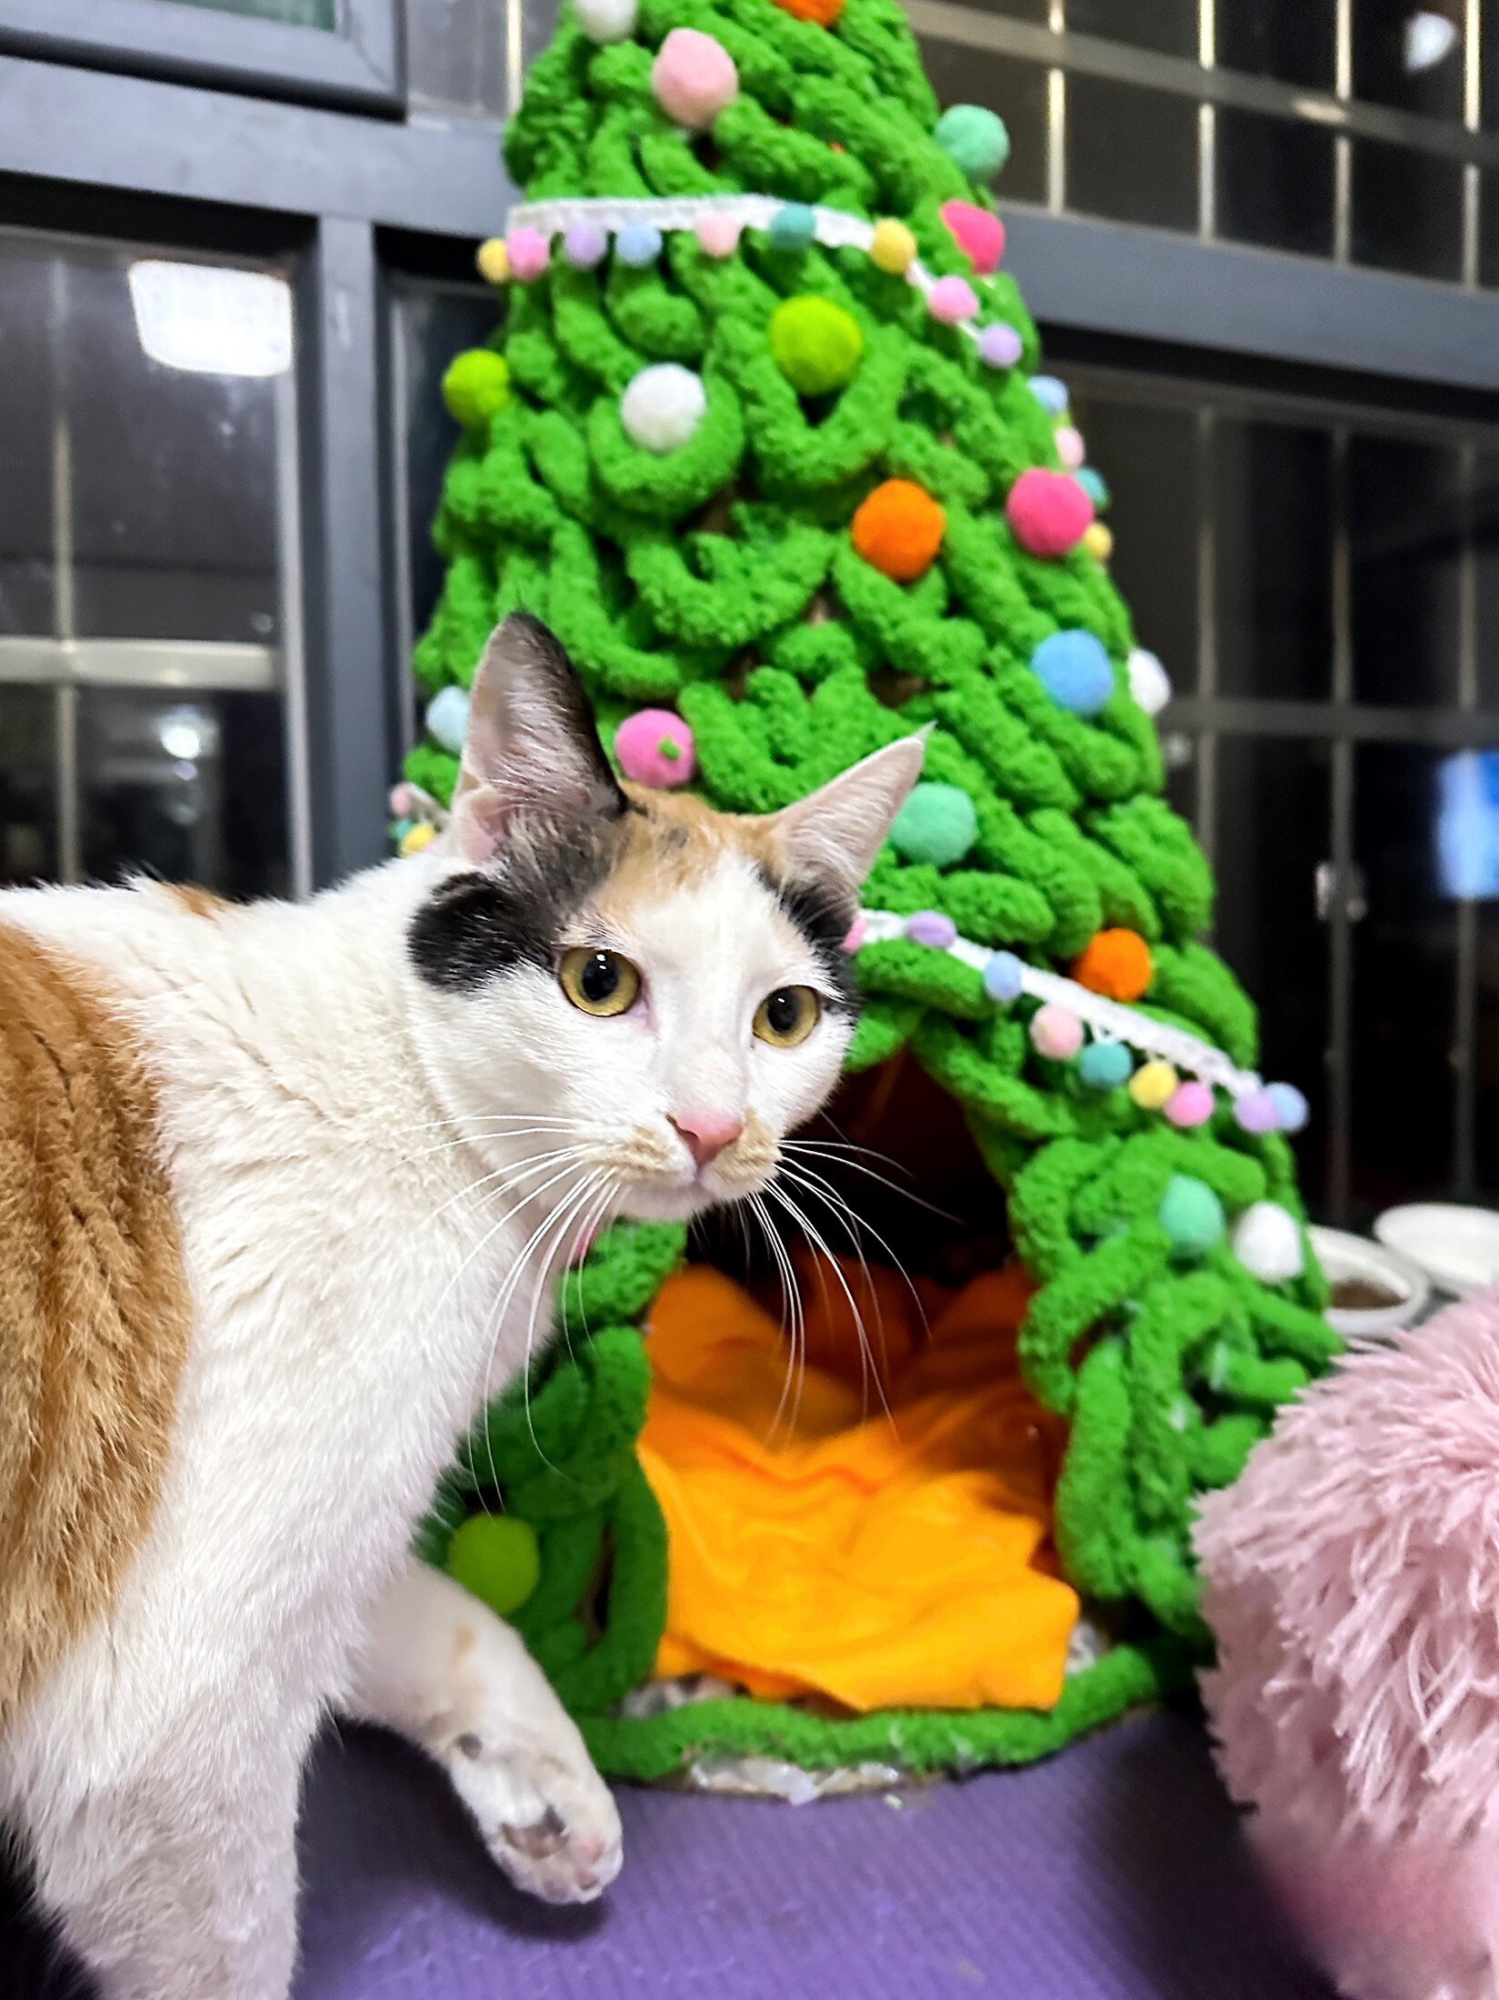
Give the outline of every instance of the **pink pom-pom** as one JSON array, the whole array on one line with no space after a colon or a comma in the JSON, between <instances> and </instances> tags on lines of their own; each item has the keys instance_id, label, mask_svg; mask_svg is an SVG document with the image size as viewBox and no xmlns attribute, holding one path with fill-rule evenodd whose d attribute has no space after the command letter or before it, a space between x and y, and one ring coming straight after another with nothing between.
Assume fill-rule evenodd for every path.
<instances>
[{"instance_id":1,"label":"pink pom-pom","mask_svg":"<svg viewBox=\"0 0 1499 2000\"><path fill-rule=\"evenodd\" d=\"M706 130L739 93L738 71L730 54L717 39L694 28L673 28L663 42L651 70L652 87L658 104L675 123L693 130Z\"/></svg>"},{"instance_id":2,"label":"pink pom-pom","mask_svg":"<svg viewBox=\"0 0 1499 2000\"><path fill-rule=\"evenodd\" d=\"M1030 1038L1038 1053L1054 1060L1069 1060L1077 1054L1083 1044L1084 1028L1082 1021L1069 1010L1054 1003L1047 1003L1038 1010L1030 1024Z\"/></svg>"},{"instance_id":3,"label":"pink pom-pom","mask_svg":"<svg viewBox=\"0 0 1499 2000\"><path fill-rule=\"evenodd\" d=\"M672 711L650 709L637 712L620 724L615 737L615 753L626 778L654 789L670 789L689 783L696 770L694 736L688 724Z\"/></svg>"},{"instance_id":4,"label":"pink pom-pom","mask_svg":"<svg viewBox=\"0 0 1499 2000\"><path fill-rule=\"evenodd\" d=\"M1062 556L1076 547L1094 517L1093 503L1082 487L1070 476L1042 468L1030 468L1015 480L1006 502L1006 515L1017 541L1031 554L1044 557Z\"/></svg>"},{"instance_id":5,"label":"pink pom-pom","mask_svg":"<svg viewBox=\"0 0 1499 2000\"><path fill-rule=\"evenodd\" d=\"M975 204L960 200L950 200L939 209L942 220L979 275L990 275L999 268L1004 252L1006 238L1004 227L998 216Z\"/></svg>"},{"instance_id":6,"label":"pink pom-pom","mask_svg":"<svg viewBox=\"0 0 1499 2000\"><path fill-rule=\"evenodd\" d=\"M867 930L867 920L862 911L857 917L842 941L841 949L846 953L852 954L858 951L864 943Z\"/></svg>"},{"instance_id":7,"label":"pink pom-pom","mask_svg":"<svg viewBox=\"0 0 1499 2000\"><path fill-rule=\"evenodd\" d=\"M975 317L979 310L979 299L966 280L957 276L948 276L938 280L927 293L927 305L932 316L945 324L953 325Z\"/></svg>"},{"instance_id":8,"label":"pink pom-pom","mask_svg":"<svg viewBox=\"0 0 1499 2000\"><path fill-rule=\"evenodd\" d=\"M1188 1081L1179 1085L1164 1107L1164 1115L1171 1124L1182 1129L1190 1129L1206 1123L1214 1113L1214 1097L1212 1089L1205 1083L1198 1081Z\"/></svg>"},{"instance_id":9,"label":"pink pom-pom","mask_svg":"<svg viewBox=\"0 0 1499 2000\"><path fill-rule=\"evenodd\" d=\"M1059 427L1054 435L1056 449L1063 465L1070 471L1075 471L1083 465L1086 455L1085 442L1080 432L1072 425Z\"/></svg>"},{"instance_id":10,"label":"pink pom-pom","mask_svg":"<svg viewBox=\"0 0 1499 2000\"><path fill-rule=\"evenodd\" d=\"M396 784L389 793L388 806L392 817L399 819L415 817L420 802L416 790L411 784L403 781Z\"/></svg>"},{"instance_id":11,"label":"pink pom-pom","mask_svg":"<svg viewBox=\"0 0 1499 2000\"><path fill-rule=\"evenodd\" d=\"M741 222L729 214L711 213L698 220L695 231L698 242L705 254L720 259L730 257L737 249L742 230Z\"/></svg>"},{"instance_id":12,"label":"pink pom-pom","mask_svg":"<svg viewBox=\"0 0 1499 2000\"><path fill-rule=\"evenodd\" d=\"M1499 1730L1499 1396L1499 1294L1490 1289L1379 1345L1356 1350L1282 1409L1235 1485L1202 1499L1195 1541L1220 1667L1202 1678L1221 1771L1270 1872L1344 1994L1476 1995L1474 1968L1488 1967L1499 1926L1499 1858L1495 1766Z\"/></svg>"},{"instance_id":13,"label":"pink pom-pom","mask_svg":"<svg viewBox=\"0 0 1499 2000\"><path fill-rule=\"evenodd\" d=\"M522 282L529 282L540 276L547 268L550 260L550 239L534 229L523 227L511 231L505 239L512 277Z\"/></svg>"}]
</instances>

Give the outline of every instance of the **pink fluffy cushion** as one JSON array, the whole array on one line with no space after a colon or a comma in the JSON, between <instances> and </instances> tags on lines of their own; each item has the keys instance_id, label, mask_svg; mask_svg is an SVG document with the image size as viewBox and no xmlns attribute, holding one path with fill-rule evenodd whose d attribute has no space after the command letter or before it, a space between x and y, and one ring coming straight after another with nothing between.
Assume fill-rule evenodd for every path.
<instances>
[{"instance_id":1,"label":"pink fluffy cushion","mask_svg":"<svg viewBox=\"0 0 1499 2000\"><path fill-rule=\"evenodd\" d=\"M1281 1414L1236 1485L1204 1502L1195 1539L1221 1664L1202 1678L1224 1778L1235 1798L1256 1808L1252 1831L1269 1868L1345 1992L1375 2000L1473 2000L1499 1992L1499 1290L1453 1306L1394 1345L1353 1353Z\"/></svg>"}]
</instances>

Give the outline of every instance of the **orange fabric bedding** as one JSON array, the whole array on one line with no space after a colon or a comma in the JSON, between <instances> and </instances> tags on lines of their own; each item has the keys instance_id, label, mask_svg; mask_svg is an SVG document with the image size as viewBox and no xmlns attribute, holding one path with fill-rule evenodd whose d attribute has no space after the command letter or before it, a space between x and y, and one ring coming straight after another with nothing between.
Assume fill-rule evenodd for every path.
<instances>
[{"instance_id":1,"label":"orange fabric bedding","mask_svg":"<svg viewBox=\"0 0 1499 2000\"><path fill-rule=\"evenodd\" d=\"M1079 1608L1073 1590L1058 1578L1047 1538L1061 1427L1027 1395L1015 1367L1015 1334L1030 1288L1018 1269L986 1274L955 1295L924 1287L930 1335L907 1288L876 1272L874 1294L851 1269L844 1271L880 1355L879 1379L861 1384L850 1311L827 1265L802 1271L809 1363L798 1393L779 1326L743 1288L709 1266L691 1267L667 1281L649 1322L654 1386L639 1454L670 1531L668 1623L655 1666L659 1675L717 1672L767 1699L819 1693L859 1711L889 1705L1051 1707L1060 1696L1067 1643Z\"/></svg>"}]
</instances>

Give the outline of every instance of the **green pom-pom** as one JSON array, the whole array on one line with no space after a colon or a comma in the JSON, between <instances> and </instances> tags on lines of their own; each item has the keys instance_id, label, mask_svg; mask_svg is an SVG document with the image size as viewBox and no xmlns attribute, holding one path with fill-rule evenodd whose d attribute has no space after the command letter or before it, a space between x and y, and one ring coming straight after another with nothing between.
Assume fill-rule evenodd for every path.
<instances>
[{"instance_id":1,"label":"green pom-pom","mask_svg":"<svg viewBox=\"0 0 1499 2000\"><path fill-rule=\"evenodd\" d=\"M977 105L961 104L951 107L938 122L934 135L938 143L970 179L981 184L993 181L1009 158L1010 140L1005 124L993 111Z\"/></svg>"},{"instance_id":2,"label":"green pom-pom","mask_svg":"<svg viewBox=\"0 0 1499 2000\"><path fill-rule=\"evenodd\" d=\"M891 828L890 838L900 856L909 861L949 866L961 860L973 846L978 830L975 806L969 794L959 786L927 780L915 785Z\"/></svg>"},{"instance_id":3,"label":"green pom-pom","mask_svg":"<svg viewBox=\"0 0 1499 2000\"><path fill-rule=\"evenodd\" d=\"M1178 1254L1200 1257L1215 1246L1225 1232L1225 1213L1219 1197L1205 1182L1193 1176L1174 1174L1169 1181L1158 1208L1158 1221Z\"/></svg>"},{"instance_id":4,"label":"green pom-pom","mask_svg":"<svg viewBox=\"0 0 1499 2000\"><path fill-rule=\"evenodd\" d=\"M447 1572L466 1589L502 1617L508 1617L528 1601L540 1580L541 1564L537 1534L529 1522L509 1515L474 1515L454 1532L447 1556Z\"/></svg>"},{"instance_id":5,"label":"green pom-pom","mask_svg":"<svg viewBox=\"0 0 1499 2000\"><path fill-rule=\"evenodd\" d=\"M443 377L442 390L451 415L467 430L486 426L510 399L510 372L504 357L486 348L467 350L455 358Z\"/></svg>"},{"instance_id":6,"label":"green pom-pom","mask_svg":"<svg viewBox=\"0 0 1499 2000\"><path fill-rule=\"evenodd\" d=\"M823 297L808 294L784 301L774 312L769 323L769 341L776 365L802 396L824 395L848 385L858 371L865 341L857 321L846 309Z\"/></svg>"}]
</instances>

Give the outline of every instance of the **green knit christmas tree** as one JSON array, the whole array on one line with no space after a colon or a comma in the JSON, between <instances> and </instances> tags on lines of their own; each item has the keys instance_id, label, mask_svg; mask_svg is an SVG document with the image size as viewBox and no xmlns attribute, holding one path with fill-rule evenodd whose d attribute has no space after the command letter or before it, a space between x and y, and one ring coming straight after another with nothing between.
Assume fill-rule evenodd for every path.
<instances>
[{"instance_id":1,"label":"green knit christmas tree","mask_svg":"<svg viewBox=\"0 0 1499 2000\"><path fill-rule=\"evenodd\" d=\"M447 478L437 536L449 566L443 600L416 657L430 728L406 775L441 801L451 792L469 682L489 630L512 609L530 610L558 632L590 686L606 745L647 782L691 781L714 806L740 812L781 808L881 744L929 724L927 772L864 892L873 919L854 963L866 1003L850 1066L869 1067L905 1049L956 1098L1006 1199L1014 1243L1038 1286L1020 1341L1032 1392L1071 1421L1055 1516L1065 1572L1087 1600L1126 1607L1123 1641L1071 1679L1054 1712L890 1713L833 1721L792 1706L718 1701L632 1721L617 1704L649 1672L664 1621L667 1551L661 1517L634 1454L650 1381L639 1325L686 1245L680 1229L619 1224L567 1280L563 1309L575 1352L487 1415L426 1524L425 1552L446 1560L455 1527L501 1494L511 1535L533 1529L541 1558L499 1594L610 1772L660 1776L691 1755L753 1750L822 1765L878 1756L916 1767L1014 1761L1038 1755L1180 1678L1206 1649L1188 1543L1193 1495L1232 1480L1273 1413L1334 1351L1282 1131L1297 1093L1258 1088L1254 1007L1200 936L1210 920L1214 885L1189 830L1164 802L1156 729L1131 687L1131 620L1108 576L1103 482L1079 461L1060 385L1037 376L1037 337L1010 276L987 183L1004 159L1003 127L975 106L940 115L906 19L894 0L569 0L505 143L528 205L483 261L509 291L504 331L453 367L447 394L466 431ZM1080 994L1132 1002L1128 1017L1069 1007Z\"/></svg>"}]
</instances>

